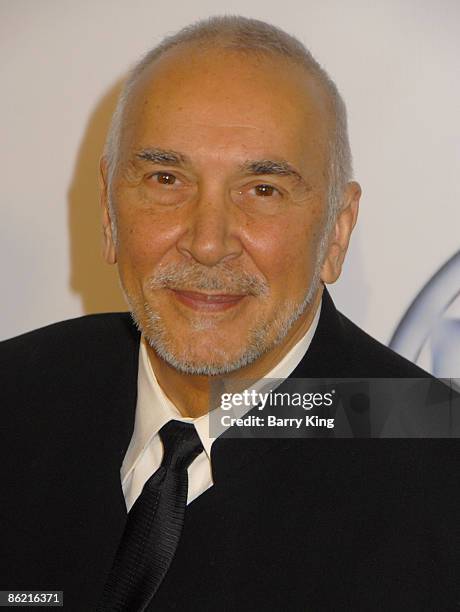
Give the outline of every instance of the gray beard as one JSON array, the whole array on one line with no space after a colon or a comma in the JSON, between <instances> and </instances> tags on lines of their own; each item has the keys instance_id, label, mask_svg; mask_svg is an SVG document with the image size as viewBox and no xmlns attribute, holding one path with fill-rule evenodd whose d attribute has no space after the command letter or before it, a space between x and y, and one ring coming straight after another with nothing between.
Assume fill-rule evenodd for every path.
<instances>
[{"instance_id":1,"label":"gray beard","mask_svg":"<svg viewBox=\"0 0 460 612\"><path fill-rule=\"evenodd\" d=\"M158 356L171 366L183 374L205 376L223 376L240 369L254 362L283 341L292 327L312 303L320 284L321 259L316 264L313 278L303 300L297 304L291 301L285 302L273 320L269 322L263 321L257 322L250 331L248 339L239 356L231 360L225 361L225 352L222 348L218 349L221 359L217 362L194 361L190 356L185 355L181 356L175 355L172 351L171 333L167 328L159 314L153 310L149 303L145 303L142 308L123 290L131 311L131 315L137 327ZM207 328L206 322L202 321L192 326L194 330L203 330ZM261 289L261 295L266 291ZM146 319L145 325L141 319Z\"/></svg>"}]
</instances>

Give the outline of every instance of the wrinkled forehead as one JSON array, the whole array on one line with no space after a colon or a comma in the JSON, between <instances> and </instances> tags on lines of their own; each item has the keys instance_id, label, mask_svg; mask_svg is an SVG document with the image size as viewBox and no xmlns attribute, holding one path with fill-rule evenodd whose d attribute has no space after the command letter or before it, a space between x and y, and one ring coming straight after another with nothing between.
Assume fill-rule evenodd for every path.
<instances>
[{"instance_id":1,"label":"wrinkled forehead","mask_svg":"<svg viewBox=\"0 0 460 612\"><path fill-rule=\"evenodd\" d=\"M143 70L134 84L127 103L123 119L121 146L125 154L134 147L159 144L156 139L167 140L173 137L181 144L181 138L187 145L187 134L203 134L209 144L219 146L220 136L227 143L229 131L233 129L235 140L248 138L248 147L254 145L254 138L265 144L269 138L275 146L290 150L301 159L304 153L310 158L312 151L325 163L332 122L329 98L318 80L301 65L289 58L273 54L224 49L217 47L202 48L190 44L167 51Z\"/></svg>"}]
</instances>

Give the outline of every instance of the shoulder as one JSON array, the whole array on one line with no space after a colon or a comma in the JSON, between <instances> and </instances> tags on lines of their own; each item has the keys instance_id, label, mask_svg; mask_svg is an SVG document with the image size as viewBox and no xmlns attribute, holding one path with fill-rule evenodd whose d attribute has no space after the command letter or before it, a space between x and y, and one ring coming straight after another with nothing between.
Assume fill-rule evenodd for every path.
<instances>
[{"instance_id":1,"label":"shoulder","mask_svg":"<svg viewBox=\"0 0 460 612\"><path fill-rule=\"evenodd\" d=\"M48 325L43 327L0 342L0 358L38 354L51 354L68 353L70 349L84 351L93 349L98 345L118 339L119 337L136 335L129 313L120 312L88 315Z\"/></svg>"},{"instance_id":2,"label":"shoulder","mask_svg":"<svg viewBox=\"0 0 460 612\"><path fill-rule=\"evenodd\" d=\"M90 315L49 325L5 341L0 343L0 369L4 391L8 389L16 393L26 388L31 389L37 384L42 393L47 384L54 386L64 379L70 384L74 380L95 377L97 372L101 376L106 371L113 371L137 358L137 349L139 341L139 335L128 312Z\"/></svg>"},{"instance_id":3,"label":"shoulder","mask_svg":"<svg viewBox=\"0 0 460 612\"><path fill-rule=\"evenodd\" d=\"M337 312L340 325L346 345L349 361L350 368L366 369L366 376L373 377L390 377L423 378L431 375L407 359L398 354L372 337L341 313Z\"/></svg>"},{"instance_id":4,"label":"shoulder","mask_svg":"<svg viewBox=\"0 0 460 612\"><path fill-rule=\"evenodd\" d=\"M358 378L420 378L431 376L426 372L375 339L337 310L328 291L324 289L322 299L321 311L319 323L305 361L305 371L312 371L317 377Z\"/></svg>"}]
</instances>

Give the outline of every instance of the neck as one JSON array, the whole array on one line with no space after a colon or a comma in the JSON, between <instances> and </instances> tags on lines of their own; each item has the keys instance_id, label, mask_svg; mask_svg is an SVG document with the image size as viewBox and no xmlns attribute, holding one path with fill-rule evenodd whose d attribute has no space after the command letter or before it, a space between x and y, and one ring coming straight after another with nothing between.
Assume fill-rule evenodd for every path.
<instances>
[{"instance_id":1,"label":"neck","mask_svg":"<svg viewBox=\"0 0 460 612\"><path fill-rule=\"evenodd\" d=\"M181 413L184 416L195 418L201 416L209 411L210 384L214 377L188 375L180 372L158 357L155 351L147 343L147 349L150 361L156 377L163 391ZM282 342L251 364L225 376L226 378L239 379L259 380L268 374L283 358L307 332L311 325L321 300L323 288L321 284L310 306L292 327Z\"/></svg>"}]
</instances>

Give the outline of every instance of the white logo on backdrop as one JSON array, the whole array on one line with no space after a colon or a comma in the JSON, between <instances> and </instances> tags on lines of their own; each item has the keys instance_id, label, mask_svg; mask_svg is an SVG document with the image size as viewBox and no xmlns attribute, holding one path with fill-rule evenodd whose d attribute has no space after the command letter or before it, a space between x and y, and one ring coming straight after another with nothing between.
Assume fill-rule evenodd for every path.
<instances>
[{"instance_id":1,"label":"white logo on backdrop","mask_svg":"<svg viewBox=\"0 0 460 612\"><path fill-rule=\"evenodd\" d=\"M414 362L418 362L423 349L429 348L431 359L431 372L437 376L460 378L460 250L442 266L426 284L418 294L402 318L390 342L390 347L397 352Z\"/></svg>"}]
</instances>

